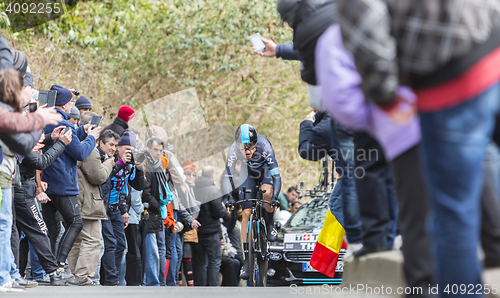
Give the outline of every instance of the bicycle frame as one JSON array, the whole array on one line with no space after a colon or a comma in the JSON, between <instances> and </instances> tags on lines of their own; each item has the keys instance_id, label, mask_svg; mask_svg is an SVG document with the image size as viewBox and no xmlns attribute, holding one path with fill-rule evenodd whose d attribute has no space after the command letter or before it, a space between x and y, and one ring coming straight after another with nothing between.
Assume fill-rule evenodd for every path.
<instances>
[{"instance_id":1,"label":"bicycle frame","mask_svg":"<svg viewBox=\"0 0 500 298\"><path fill-rule=\"evenodd\" d=\"M266 203L270 205L270 203L264 200L262 195L265 191L260 190L260 182L257 186L257 199L246 199L246 194L251 192L251 190L247 190L243 186L243 192L244 200L236 202L235 204L241 204L245 202L252 202L252 206L250 215L247 226L247 238L249 245L249 266L250 286L256 286L257 282L257 269L259 272L259 280L258 282L259 286L267 286L267 280L268 250L269 244L267 240L267 230L264 218L262 216L262 211Z\"/></svg>"}]
</instances>

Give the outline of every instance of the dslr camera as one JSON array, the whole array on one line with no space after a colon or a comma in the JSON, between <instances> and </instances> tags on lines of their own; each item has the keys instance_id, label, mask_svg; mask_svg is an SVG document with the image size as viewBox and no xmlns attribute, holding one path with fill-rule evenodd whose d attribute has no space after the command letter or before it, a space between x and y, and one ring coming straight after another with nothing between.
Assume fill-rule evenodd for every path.
<instances>
[{"instance_id":1,"label":"dslr camera","mask_svg":"<svg viewBox=\"0 0 500 298\"><path fill-rule=\"evenodd\" d=\"M114 204L110 204L108 208L109 213L110 212L114 212L118 210L118 209L122 210L126 210L127 205L126 200L126 194L124 193L120 193L118 202Z\"/></svg>"},{"instance_id":2,"label":"dslr camera","mask_svg":"<svg viewBox=\"0 0 500 298\"><path fill-rule=\"evenodd\" d=\"M138 150L139 149L134 149L130 152L131 154L131 159L130 164L135 164L135 162L142 163L145 159L146 157L144 151Z\"/></svg>"}]
</instances>

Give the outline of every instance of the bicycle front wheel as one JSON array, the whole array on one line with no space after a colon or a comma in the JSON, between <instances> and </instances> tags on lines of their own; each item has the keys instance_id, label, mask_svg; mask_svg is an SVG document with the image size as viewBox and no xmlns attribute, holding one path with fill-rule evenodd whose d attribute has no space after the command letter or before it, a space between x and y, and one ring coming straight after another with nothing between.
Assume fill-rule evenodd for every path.
<instances>
[{"instance_id":1,"label":"bicycle front wheel","mask_svg":"<svg viewBox=\"0 0 500 298\"><path fill-rule=\"evenodd\" d=\"M259 237L257 230L257 223L253 213L251 214L249 219L248 224L249 225L247 238L249 242L249 258L248 262L249 274L250 286L255 287L258 281L257 278L257 260L258 256L256 251L257 245L257 237Z\"/></svg>"},{"instance_id":2,"label":"bicycle front wheel","mask_svg":"<svg viewBox=\"0 0 500 298\"><path fill-rule=\"evenodd\" d=\"M258 266L259 270L259 286L263 287L267 287L267 280L268 260L267 256L268 252L268 244L266 234L265 222L262 222L259 236L260 240L259 242L260 244L260 249L261 253L259 257L259 262Z\"/></svg>"}]
</instances>

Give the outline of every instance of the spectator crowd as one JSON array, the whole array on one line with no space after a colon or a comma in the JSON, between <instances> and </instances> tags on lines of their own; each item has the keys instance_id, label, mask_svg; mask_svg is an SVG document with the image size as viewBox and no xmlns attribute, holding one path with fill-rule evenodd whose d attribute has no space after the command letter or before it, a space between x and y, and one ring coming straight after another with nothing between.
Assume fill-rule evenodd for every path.
<instances>
[{"instance_id":1,"label":"spectator crowd","mask_svg":"<svg viewBox=\"0 0 500 298\"><path fill-rule=\"evenodd\" d=\"M261 38L265 48L253 48L260 56L301 61L301 79L308 85L310 109L299 127L298 153L303 159L315 161L331 156L339 179L331 193L329 209L345 230L349 249L343 260L348 261L373 253L393 249L398 235L403 239L404 272L407 286L424 288L422 296L432 296L429 288L438 283L441 297L451 295L442 291L448 285L481 285L482 268L500 267L500 152L499 100L500 96L500 7L498 0L397 0L277 0L277 8L282 20L293 29L293 43L276 45L271 39ZM53 285L154 286L238 286L245 255L238 226L241 215L224 207L222 200L230 195L217 189L216 176L221 182L226 177L210 166L179 160L171 149L166 130L151 125L143 136L128 125L136 113L130 106L121 106L113 122L103 129L94 125L96 117L90 100L74 91L55 84L50 89L55 95L54 107L37 106L37 98L43 94L36 91L26 55L11 49L4 38L0 39L0 291L18 291L44 283ZM281 212L295 213L300 207L299 192L294 186L278 196ZM240 172L247 169L244 163L235 161L233 177L236 185Z\"/></svg>"},{"instance_id":2,"label":"spectator crowd","mask_svg":"<svg viewBox=\"0 0 500 298\"><path fill-rule=\"evenodd\" d=\"M0 151L0 185L2 193L0 200L0 292L16 292L42 284L57 286L69 285L84 286L102 285L107 286L239 286L243 256L240 233L236 227L237 210L231 211L224 207L221 193L214 182L219 175L211 165L199 166L193 161L180 162L169 148L167 131L157 126L149 127L142 139L140 133L128 125L135 115L134 109L128 106L120 107L113 122L104 128L94 125L99 117L93 110L92 102L77 91L55 84L47 91L36 91L27 58L24 53L11 49L4 38L0 38ZM42 104L42 93L55 94L52 108Z\"/></svg>"}]
</instances>

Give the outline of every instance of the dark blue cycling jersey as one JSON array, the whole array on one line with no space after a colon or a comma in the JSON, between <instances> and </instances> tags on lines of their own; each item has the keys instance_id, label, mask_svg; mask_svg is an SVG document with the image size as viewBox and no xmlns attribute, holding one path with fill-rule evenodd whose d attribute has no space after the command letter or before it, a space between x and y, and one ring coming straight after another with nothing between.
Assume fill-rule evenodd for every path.
<instances>
[{"instance_id":1,"label":"dark blue cycling jersey","mask_svg":"<svg viewBox=\"0 0 500 298\"><path fill-rule=\"evenodd\" d=\"M258 133L256 146L256 150L250 159L247 160L234 141L231 146L228 153L226 168L226 172L223 184L223 189L225 194L229 194L238 187L241 191L241 187L245 184L245 180L249 179L262 181L265 184L273 184L273 197L277 197L281 189L281 179L278 166L278 163L275 157L274 151L270 142L267 138L259 134ZM240 180L241 185L234 185L233 180L233 173L235 173L235 167L237 159L242 162L242 169L239 182ZM271 177L265 177L264 173L268 173ZM252 175L252 173L257 173L260 175ZM243 169L244 164L247 169ZM270 178L269 180L265 178Z\"/></svg>"}]
</instances>

